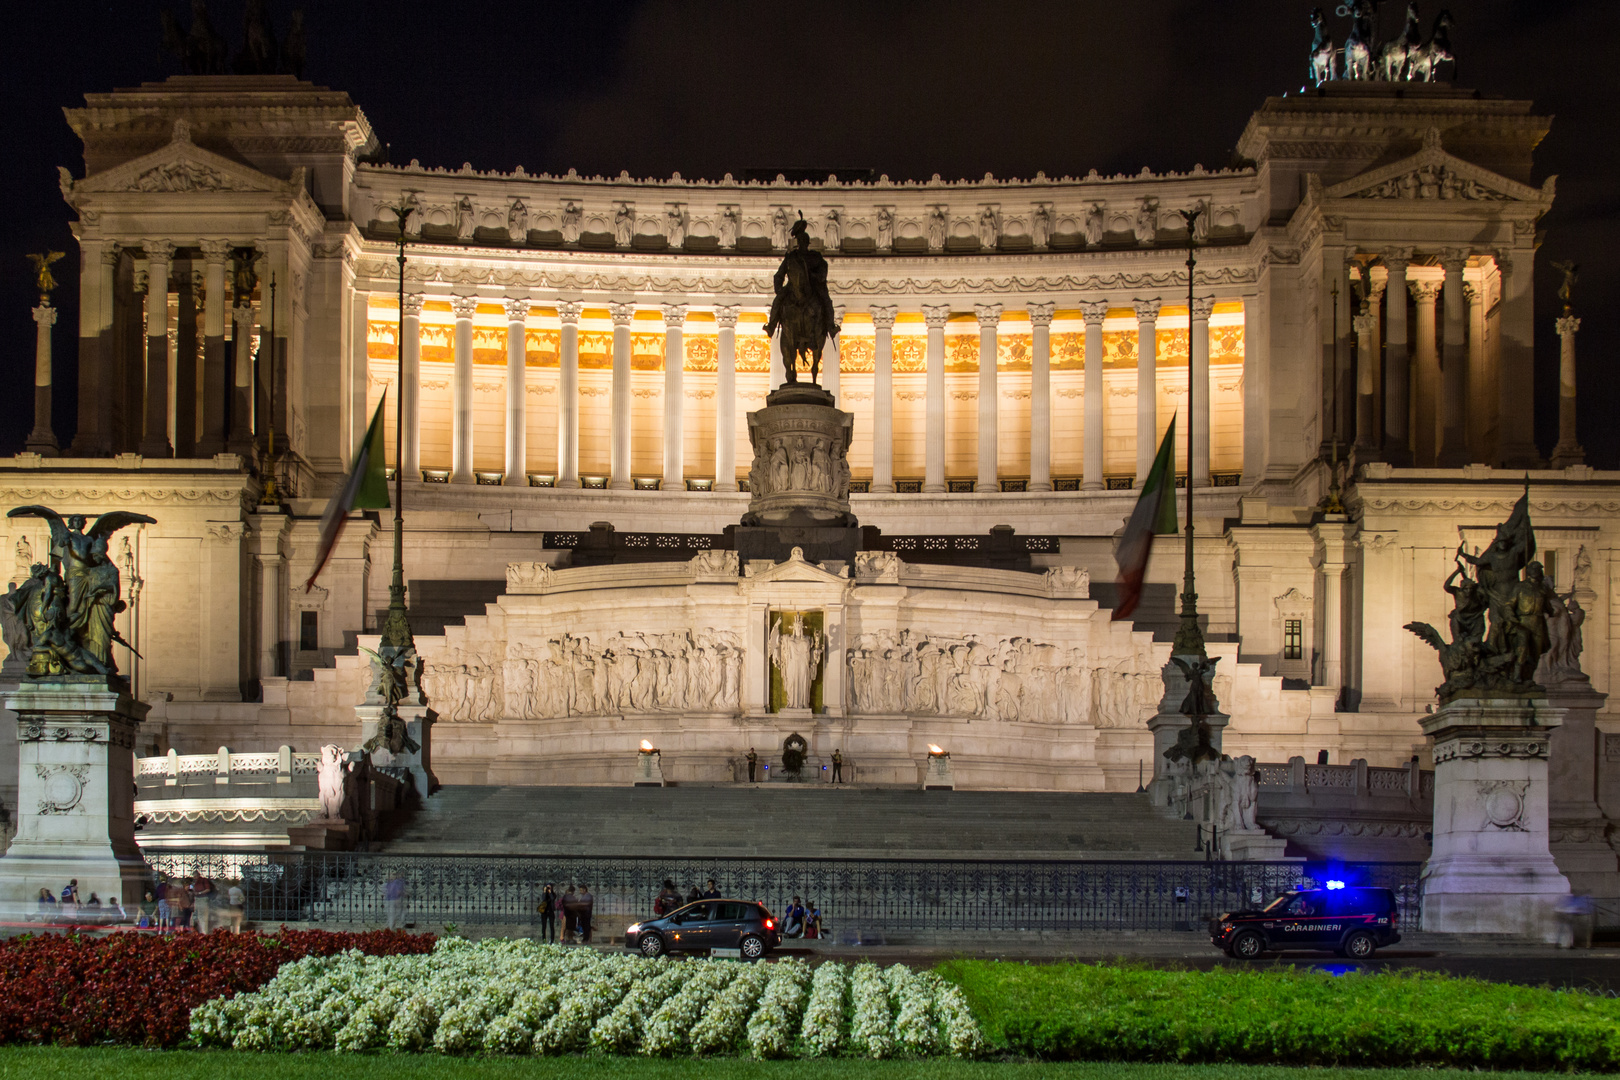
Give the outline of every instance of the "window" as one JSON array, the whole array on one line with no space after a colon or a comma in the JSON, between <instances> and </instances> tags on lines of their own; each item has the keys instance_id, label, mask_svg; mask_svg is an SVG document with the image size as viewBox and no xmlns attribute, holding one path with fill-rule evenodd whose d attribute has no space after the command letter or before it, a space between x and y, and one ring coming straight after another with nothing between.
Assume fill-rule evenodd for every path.
<instances>
[{"instance_id":1,"label":"window","mask_svg":"<svg viewBox=\"0 0 1620 1080\"><path fill-rule=\"evenodd\" d=\"M319 649L318 612L311 610L300 611L299 645L300 651L315 651Z\"/></svg>"},{"instance_id":2,"label":"window","mask_svg":"<svg viewBox=\"0 0 1620 1080\"><path fill-rule=\"evenodd\" d=\"M1286 619L1284 625L1283 660L1302 660L1303 643L1302 638L1302 619Z\"/></svg>"},{"instance_id":3,"label":"window","mask_svg":"<svg viewBox=\"0 0 1620 1080\"><path fill-rule=\"evenodd\" d=\"M727 922L743 921L753 914L750 906L739 903L719 903L715 907L714 921Z\"/></svg>"}]
</instances>

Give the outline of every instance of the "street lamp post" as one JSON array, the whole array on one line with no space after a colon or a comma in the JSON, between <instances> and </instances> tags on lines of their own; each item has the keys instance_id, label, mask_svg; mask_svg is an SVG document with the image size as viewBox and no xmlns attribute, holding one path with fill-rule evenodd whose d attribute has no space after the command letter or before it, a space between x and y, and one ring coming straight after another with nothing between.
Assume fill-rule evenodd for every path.
<instances>
[{"instance_id":1,"label":"street lamp post","mask_svg":"<svg viewBox=\"0 0 1620 1080\"><path fill-rule=\"evenodd\" d=\"M1196 395L1194 358L1193 321L1195 253L1194 225L1203 208L1177 211L1185 221L1187 232L1188 305L1189 328L1188 343L1188 365L1187 472L1185 502L1185 555L1181 621L1173 642L1172 654L1208 658L1196 606L1197 596L1195 586L1193 498L1194 476L1194 444L1196 415L1193 405Z\"/></svg>"},{"instance_id":2,"label":"street lamp post","mask_svg":"<svg viewBox=\"0 0 1620 1080\"><path fill-rule=\"evenodd\" d=\"M398 220L398 293L401 331L396 350L395 405L396 409L395 470L393 501L393 563L387 612L381 632L380 646L384 656L397 656L407 653L414 654L414 640L407 616L402 547L403 523L402 501L403 493L403 406L404 352L403 331L406 255L406 224L412 208L403 203L391 208Z\"/></svg>"}]
</instances>

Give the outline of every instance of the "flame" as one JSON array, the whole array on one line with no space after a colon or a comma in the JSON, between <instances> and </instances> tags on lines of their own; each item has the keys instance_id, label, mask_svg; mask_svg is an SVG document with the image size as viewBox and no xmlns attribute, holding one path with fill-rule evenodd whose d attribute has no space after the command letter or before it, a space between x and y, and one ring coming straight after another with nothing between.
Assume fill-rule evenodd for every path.
<instances>
[{"instance_id":1,"label":"flame","mask_svg":"<svg viewBox=\"0 0 1620 1080\"><path fill-rule=\"evenodd\" d=\"M654 752L655 748L651 742L643 738L640 743L640 750L644 753Z\"/></svg>"},{"instance_id":2,"label":"flame","mask_svg":"<svg viewBox=\"0 0 1620 1080\"><path fill-rule=\"evenodd\" d=\"M943 748L936 744L931 743L929 746L929 751L931 755L943 755L945 752Z\"/></svg>"}]
</instances>

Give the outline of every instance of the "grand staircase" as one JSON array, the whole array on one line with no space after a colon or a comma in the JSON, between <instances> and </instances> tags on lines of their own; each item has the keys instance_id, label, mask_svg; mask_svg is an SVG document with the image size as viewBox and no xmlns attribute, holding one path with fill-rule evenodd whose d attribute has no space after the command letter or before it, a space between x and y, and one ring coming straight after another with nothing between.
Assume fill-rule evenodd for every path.
<instances>
[{"instance_id":1,"label":"grand staircase","mask_svg":"<svg viewBox=\"0 0 1620 1080\"><path fill-rule=\"evenodd\" d=\"M383 846L385 851L403 853L724 856L1119 860L1200 859L1194 823L1161 818L1142 794L931 791L774 784L755 787L444 787Z\"/></svg>"}]
</instances>

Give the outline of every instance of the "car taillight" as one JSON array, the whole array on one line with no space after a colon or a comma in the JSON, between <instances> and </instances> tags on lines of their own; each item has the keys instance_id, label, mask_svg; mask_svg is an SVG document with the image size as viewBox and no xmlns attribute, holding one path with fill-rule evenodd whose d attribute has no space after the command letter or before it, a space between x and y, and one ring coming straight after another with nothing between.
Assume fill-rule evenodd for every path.
<instances>
[{"instance_id":1,"label":"car taillight","mask_svg":"<svg viewBox=\"0 0 1620 1080\"><path fill-rule=\"evenodd\" d=\"M1399 923L1399 915L1398 911L1392 911L1391 915L1390 924L1392 929L1398 929Z\"/></svg>"},{"instance_id":2,"label":"car taillight","mask_svg":"<svg viewBox=\"0 0 1620 1080\"><path fill-rule=\"evenodd\" d=\"M764 922L764 926L767 930L774 929L774 920L770 919L766 919Z\"/></svg>"}]
</instances>

